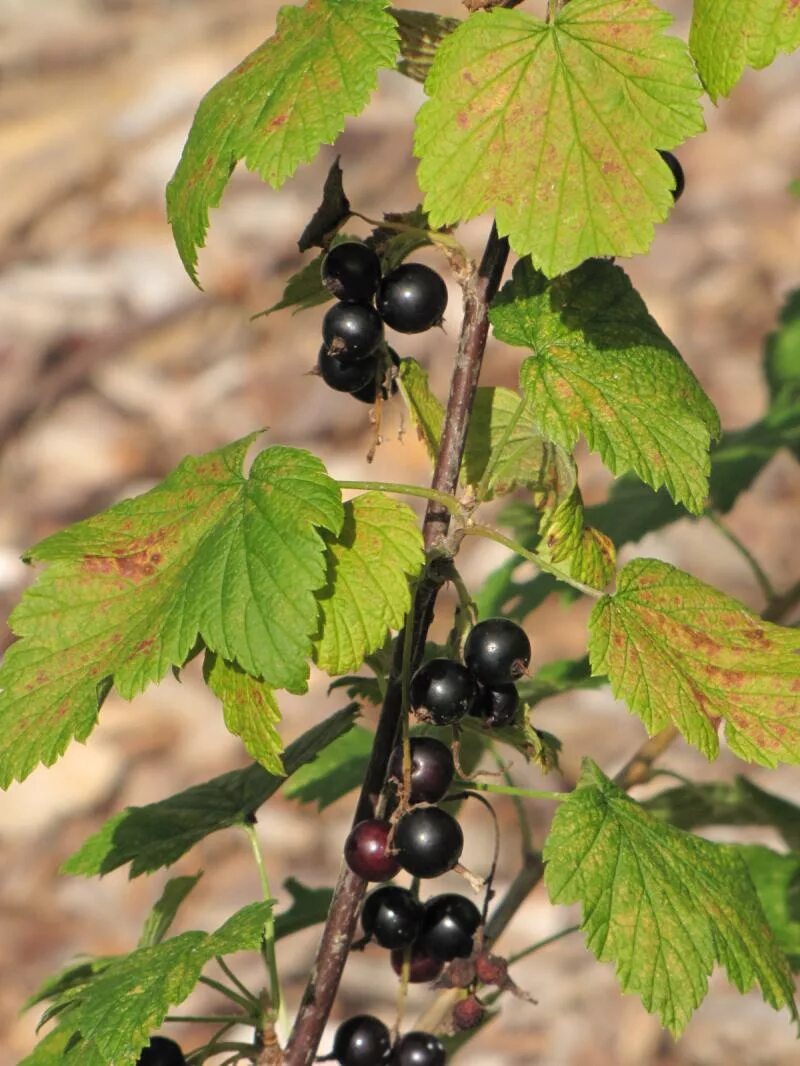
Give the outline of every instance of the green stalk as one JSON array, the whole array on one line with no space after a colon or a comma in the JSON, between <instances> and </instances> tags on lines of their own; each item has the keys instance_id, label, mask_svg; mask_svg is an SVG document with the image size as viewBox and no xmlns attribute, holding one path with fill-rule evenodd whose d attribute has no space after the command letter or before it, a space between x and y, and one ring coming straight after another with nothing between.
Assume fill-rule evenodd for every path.
<instances>
[{"instance_id":1,"label":"green stalk","mask_svg":"<svg viewBox=\"0 0 800 1066\"><path fill-rule=\"evenodd\" d=\"M270 904L268 915L265 922L262 952L269 976L270 994L270 1021L274 1022L281 1014L283 1003L275 949L275 931L273 909L273 901L266 869L255 829L252 824L247 824L243 827L248 836L259 873L264 901Z\"/></svg>"}]
</instances>

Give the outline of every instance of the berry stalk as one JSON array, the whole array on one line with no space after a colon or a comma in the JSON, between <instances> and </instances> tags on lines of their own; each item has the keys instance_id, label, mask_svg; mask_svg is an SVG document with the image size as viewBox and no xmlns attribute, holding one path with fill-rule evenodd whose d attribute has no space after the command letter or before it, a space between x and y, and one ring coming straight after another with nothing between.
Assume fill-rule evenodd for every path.
<instances>
[{"instance_id":1,"label":"berry stalk","mask_svg":"<svg viewBox=\"0 0 800 1066\"><path fill-rule=\"evenodd\" d=\"M497 291L509 253L508 242L499 236L493 223L479 268L464 284L464 316L432 485L434 491L452 496L456 492L467 432L488 334L490 304ZM449 510L436 500L430 500L423 521L423 537L430 564L416 591L410 635L406 626L396 642L394 667L376 730L372 752L355 813L354 823L372 816L374 799L381 791L398 732L403 708L401 677L405 640L411 639L411 668L415 670L420 663L438 592L447 578L449 557L443 551L450 520ZM367 884L344 866L341 872L321 938L317 958L292 1030L285 1055L285 1066L311 1066L336 994L351 944L355 936L359 909Z\"/></svg>"}]
</instances>

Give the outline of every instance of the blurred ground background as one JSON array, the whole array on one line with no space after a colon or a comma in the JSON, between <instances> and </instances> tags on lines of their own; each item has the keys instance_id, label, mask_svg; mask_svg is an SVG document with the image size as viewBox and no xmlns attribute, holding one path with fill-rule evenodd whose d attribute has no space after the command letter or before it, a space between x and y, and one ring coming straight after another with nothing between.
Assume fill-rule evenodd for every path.
<instances>
[{"instance_id":1,"label":"blurred ground background","mask_svg":"<svg viewBox=\"0 0 800 1066\"><path fill-rule=\"evenodd\" d=\"M260 426L270 426L270 439L313 449L337 476L427 481L426 459L413 434L402 436L398 400L386 415L383 443L371 468L364 461L371 437L367 409L307 376L319 344L319 311L249 320L279 297L284 280L301 262L294 243L313 209L333 154L329 149L277 194L239 171L212 222L208 249L200 257L204 294L194 289L183 272L164 220L163 193L199 99L213 82L272 31L277 5L270 0L1 0L0 10L0 604L7 615L31 576L18 560L24 547L67 524L150 486L187 454L211 449ZM225 732L217 706L192 668L128 704L111 695L89 743L0 797L0 1065L15 1064L33 1045L36 1014L18 1015L23 1002L45 976L80 952L105 953L129 951L165 877L128 882L124 871L90 882L57 877L58 866L105 818L125 805L146 803L247 762L239 742ZM766 404L760 347L788 290L800 283L800 211L785 189L800 173L800 60L784 58L767 72L746 75L729 102L708 111L709 133L681 149L688 190L647 256L628 264L633 280L732 428L756 419ZM728 1066L788 1066L798 1058L789 1023L752 996L742 999L715 975L710 995L677 1047L633 998L620 997L610 968L593 961L577 934L517 966L514 976L540 1000L538 1008L514 1003L458 1060L473 1066ZM412 207L418 200L410 151L413 114L422 98L420 86L388 73L368 111L348 125L339 147L349 198L366 215ZM730 515L730 525L757 556L778 588L788 588L800 574L800 466L784 454L774 460ZM324 815L280 799L271 804L258 826L274 887L291 873L311 885L333 884L352 803L342 801ZM642 726L602 691L544 704L537 721L564 739L564 775L572 779L585 753L613 772L644 738ZM175 928L210 928L259 892L245 837L231 831L213 836L178 865L181 872L206 871ZM709 525L686 522L647 538L634 551L667 559L760 609L759 588L735 551ZM396 980L377 950L370 949L349 965L337 1006L338 1018L367 1008L392 1019ZM528 621L538 663L584 651L586 609L548 602ZM447 331L403 340L398 350L424 360L443 394L459 322L458 290L452 289ZM575 921L574 913L550 908L541 886L521 910L504 943L515 951ZM288 740L330 709L324 678L314 675L309 696L282 701ZM279 953L291 1006L296 1003L313 958L314 933L281 944ZM743 767L727 754L714 766L677 744L663 764L706 780L729 776ZM518 353L491 344L483 382L512 384ZM491 842L481 814L467 821L467 864L483 869ZM512 811L497 803L504 830L501 886L514 874L517 845ZM748 770L750 777L798 801L798 772ZM503 553L481 543L464 561L472 585L499 562ZM591 457L583 464L586 502L603 499L609 478ZM484 219L467 227L465 238L476 251L487 228ZM429 989L414 987L410 1018L430 1000ZM688 3L674 2L678 32L686 34ZM213 997L198 995L194 1010L220 1009ZM442 13L460 14L458 2L428 4ZM244 959L239 970L258 983L257 965ZM541 843L547 813L536 812L533 826Z\"/></svg>"}]
</instances>

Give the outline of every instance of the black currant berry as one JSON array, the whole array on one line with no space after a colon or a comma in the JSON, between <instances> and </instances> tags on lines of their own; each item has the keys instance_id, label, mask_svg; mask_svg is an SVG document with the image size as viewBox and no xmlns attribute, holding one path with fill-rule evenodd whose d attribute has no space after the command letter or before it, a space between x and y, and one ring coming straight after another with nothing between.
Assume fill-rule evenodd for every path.
<instances>
[{"instance_id":1,"label":"black currant berry","mask_svg":"<svg viewBox=\"0 0 800 1066\"><path fill-rule=\"evenodd\" d=\"M410 686L410 701L413 709L424 712L419 716L437 725L451 724L467 714L476 694L475 682L469 671L458 662L444 658L435 658L421 666L412 678Z\"/></svg>"},{"instance_id":2,"label":"black currant berry","mask_svg":"<svg viewBox=\"0 0 800 1066\"><path fill-rule=\"evenodd\" d=\"M409 983L427 983L436 979L441 973L444 967L443 961L433 957L417 946L412 946L409 959L409 972L408 977ZM405 949L400 948L392 951L390 959L392 968L397 975L401 976L405 955Z\"/></svg>"},{"instance_id":3,"label":"black currant berry","mask_svg":"<svg viewBox=\"0 0 800 1066\"><path fill-rule=\"evenodd\" d=\"M386 324L397 331L410 334L422 332L441 322L448 300L446 285L438 273L425 265L417 263L404 263L387 275L379 285L376 303L379 313Z\"/></svg>"},{"instance_id":4,"label":"black currant berry","mask_svg":"<svg viewBox=\"0 0 800 1066\"><path fill-rule=\"evenodd\" d=\"M328 386L337 391L351 393L358 391L375 382L377 371L377 359L373 356L357 360L349 359L340 359L330 354L327 348L323 345L320 349L318 357L318 369L323 380Z\"/></svg>"},{"instance_id":5,"label":"black currant berry","mask_svg":"<svg viewBox=\"0 0 800 1066\"><path fill-rule=\"evenodd\" d=\"M366 936L373 938L382 947L392 949L403 948L411 944L416 938L422 925L423 913L423 906L408 889L396 886L384 886L373 891L365 900L361 916L362 927Z\"/></svg>"},{"instance_id":6,"label":"black currant berry","mask_svg":"<svg viewBox=\"0 0 800 1066\"><path fill-rule=\"evenodd\" d=\"M135 1066L185 1066L185 1059L179 1045L171 1039L160 1036L152 1036L149 1045L142 1050Z\"/></svg>"},{"instance_id":7,"label":"black currant berry","mask_svg":"<svg viewBox=\"0 0 800 1066\"><path fill-rule=\"evenodd\" d=\"M392 378L390 387L388 389L383 381L379 381L376 372L364 386L353 392L355 398L366 404L375 404L380 394L384 402L397 393L398 387L396 379ZM395 350L388 346L389 356L394 367L399 367L400 359ZM385 377L385 373L380 376Z\"/></svg>"},{"instance_id":8,"label":"black currant berry","mask_svg":"<svg viewBox=\"0 0 800 1066\"><path fill-rule=\"evenodd\" d=\"M683 169L679 161L675 155L668 151L660 150L659 153L670 169L673 175L675 182L675 187L672 191L674 203L678 200L684 191L685 185L685 179Z\"/></svg>"},{"instance_id":9,"label":"black currant berry","mask_svg":"<svg viewBox=\"0 0 800 1066\"><path fill-rule=\"evenodd\" d=\"M388 1027L376 1017L369 1015L357 1015L340 1024L334 1036L333 1057L343 1066L377 1066L388 1061L391 1043Z\"/></svg>"},{"instance_id":10,"label":"black currant berry","mask_svg":"<svg viewBox=\"0 0 800 1066\"><path fill-rule=\"evenodd\" d=\"M409 742L411 762L409 805L424 802L435 803L445 795L452 781L454 774L454 763L451 751L444 743L432 737L412 737ZM403 779L403 750L401 745L393 751L389 764L388 776L400 783Z\"/></svg>"},{"instance_id":11,"label":"black currant berry","mask_svg":"<svg viewBox=\"0 0 800 1066\"><path fill-rule=\"evenodd\" d=\"M414 876L422 878L436 877L453 868L459 860L463 847L463 833L457 821L445 811L436 807L414 807L397 822L395 833L395 844L398 858L403 868Z\"/></svg>"},{"instance_id":12,"label":"black currant berry","mask_svg":"<svg viewBox=\"0 0 800 1066\"><path fill-rule=\"evenodd\" d=\"M343 360L363 359L372 354L383 336L383 323L375 310L370 304L340 302L333 305L324 316L322 327L323 342L329 354Z\"/></svg>"},{"instance_id":13,"label":"black currant berry","mask_svg":"<svg viewBox=\"0 0 800 1066\"><path fill-rule=\"evenodd\" d=\"M478 623L471 631L464 646L464 660L467 667L481 685L491 687L511 683L524 674L530 662L531 650L529 639L521 627L511 620L504 618L492 618Z\"/></svg>"},{"instance_id":14,"label":"black currant berry","mask_svg":"<svg viewBox=\"0 0 800 1066\"><path fill-rule=\"evenodd\" d=\"M438 1038L432 1034L415 1030L399 1038L392 1051L391 1066L443 1066L446 1062L446 1054L444 1046Z\"/></svg>"},{"instance_id":15,"label":"black currant berry","mask_svg":"<svg viewBox=\"0 0 800 1066\"><path fill-rule=\"evenodd\" d=\"M377 882L388 881L400 871L399 859L388 851L388 842L391 826L389 821L373 818L359 822L352 830L345 841L344 852L345 859L352 872L366 880Z\"/></svg>"},{"instance_id":16,"label":"black currant berry","mask_svg":"<svg viewBox=\"0 0 800 1066\"><path fill-rule=\"evenodd\" d=\"M338 300L367 302L372 299L377 289L381 274L380 260L375 252L365 244L358 242L342 242L331 249L323 259L321 274L323 284Z\"/></svg>"},{"instance_id":17,"label":"black currant berry","mask_svg":"<svg viewBox=\"0 0 800 1066\"><path fill-rule=\"evenodd\" d=\"M464 896L453 893L446 893L432 898L425 903L422 928L417 941L419 947L435 957L447 962L457 958L465 958L471 955L473 947L473 937L481 922L481 913L473 902Z\"/></svg>"},{"instance_id":18,"label":"black currant berry","mask_svg":"<svg viewBox=\"0 0 800 1066\"><path fill-rule=\"evenodd\" d=\"M514 721L519 703L519 697L517 687L512 683L487 687L479 686L477 695L470 712L473 716L480 717L490 727L501 727L511 725Z\"/></svg>"}]
</instances>

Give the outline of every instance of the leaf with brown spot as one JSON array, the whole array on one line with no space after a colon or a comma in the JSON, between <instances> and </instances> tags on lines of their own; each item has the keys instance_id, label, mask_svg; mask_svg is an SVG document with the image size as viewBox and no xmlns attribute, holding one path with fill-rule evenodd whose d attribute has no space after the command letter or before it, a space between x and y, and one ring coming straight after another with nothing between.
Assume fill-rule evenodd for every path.
<instances>
[{"instance_id":1,"label":"leaf with brown spot","mask_svg":"<svg viewBox=\"0 0 800 1066\"><path fill-rule=\"evenodd\" d=\"M742 994L758 983L765 1001L778 1010L786 1006L797 1021L791 968L769 925L745 864L734 847L713 843L662 823L619 789L587 758L577 787L558 808L542 855L546 861L545 882L553 903L581 903L587 945L600 961L614 963L622 991L635 993L675 1036L680 1033L706 995L709 977L716 962L724 967L731 982Z\"/></svg>"},{"instance_id":2,"label":"leaf with brown spot","mask_svg":"<svg viewBox=\"0 0 800 1066\"><path fill-rule=\"evenodd\" d=\"M206 683L222 703L225 725L233 735L240 737L248 753L270 773L280 775L285 773L281 756L283 746L277 727L281 717L273 690L261 680L246 673L236 664L207 651L205 658L203 672Z\"/></svg>"},{"instance_id":3,"label":"leaf with brown spot","mask_svg":"<svg viewBox=\"0 0 800 1066\"><path fill-rule=\"evenodd\" d=\"M800 764L800 698L796 690L800 671L800 632L767 623L728 596L667 564L656 560L638 559L625 566L618 576L617 592L598 601L590 620L590 654L593 672L608 675L614 695L625 700L652 734L671 723L710 760L719 753L718 724L724 721L727 744L741 758L771 767L780 762ZM754 628L762 635L755 641L752 635Z\"/></svg>"},{"instance_id":4,"label":"leaf with brown spot","mask_svg":"<svg viewBox=\"0 0 800 1066\"><path fill-rule=\"evenodd\" d=\"M217 452L183 461L159 486L49 538L28 552L27 560L49 564L13 612L9 625L20 639L8 649L0 676L0 786L25 777L40 762L51 765L73 738L83 742L95 724L100 704L112 685L129 700L173 667L183 665L200 636L207 647L273 686L304 692L319 608L314 594L326 581L325 546L320 530L337 533L342 521L341 493L318 459L303 451L282 447L267 448L257 456L246 479L241 469L254 434Z\"/></svg>"}]
</instances>

